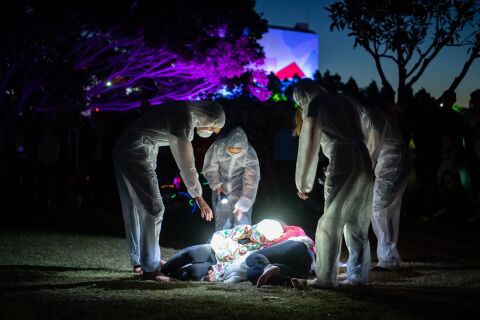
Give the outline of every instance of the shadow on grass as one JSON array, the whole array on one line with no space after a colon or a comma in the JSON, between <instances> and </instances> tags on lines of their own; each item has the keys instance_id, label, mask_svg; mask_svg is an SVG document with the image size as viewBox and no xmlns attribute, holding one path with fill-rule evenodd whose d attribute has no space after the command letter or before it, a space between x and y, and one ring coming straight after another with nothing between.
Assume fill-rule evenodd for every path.
<instances>
[{"instance_id":1,"label":"shadow on grass","mask_svg":"<svg viewBox=\"0 0 480 320\"><path fill-rule=\"evenodd\" d=\"M128 277L130 278L123 278L111 280L106 280L86 281L70 283L50 284L32 285L28 284L22 285L15 283L12 285L2 285L3 289L13 292L37 291L50 290L75 289L78 288L86 288L110 290L140 290L144 291L181 289L193 287L198 287L198 284L196 285L192 283L184 282L167 282L163 283L152 281L144 281L134 278Z\"/></svg>"},{"instance_id":2,"label":"shadow on grass","mask_svg":"<svg viewBox=\"0 0 480 320\"><path fill-rule=\"evenodd\" d=\"M436 271L434 270L443 271L468 271L475 270L480 271L480 264L473 264L453 265L449 265L433 264L423 265L419 264L413 265L406 265L402 266L398 272L404 276L410 276L410 273L414 273L420 271Z\"/></svg>"},{"instance_id":3,"label":"shadow on grass","mask_svg":"<svg viewBox=\"0 0 480 320\"><path fill-rule=\"evenodd\" d=\"M48 266L26 265L0 265L0 272L7 271L13 271L17 270L24 271L28 271L51 272L69 272L74 271L72 272L79 271L99 271L116 272L120 271L118 269L108 268L89 268L75 267L53 266Z\"/></svg>"},{"instance_id":4,"label":"shadow on grass","mask_svg":"<svg viewBox=\"0 0 480 320\"><path fill-rule=\"evenodd\" d=\"M480 296L480 289L471 288L427 287L423 286L418 288L409 286L392 286L384 287L376 285L377 286L360 286L339 288L338 291L344 294L352 300L361 301L367 301L392 307L401 310L409 310L415 314L427 317L431 317L435 316L442 317L457 317L461 315L468 315L477 310Z\"/></svg>"}]
</instances>

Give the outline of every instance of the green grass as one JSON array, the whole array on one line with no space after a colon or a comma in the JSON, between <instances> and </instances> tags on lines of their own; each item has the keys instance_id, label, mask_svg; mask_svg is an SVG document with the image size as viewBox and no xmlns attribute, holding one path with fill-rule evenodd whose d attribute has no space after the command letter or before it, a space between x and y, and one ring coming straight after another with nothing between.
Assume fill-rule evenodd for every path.
<instances>
[{"instance_id":1,"label":"green grass","mask_svg":"<svg viewBox=\"0 0 480 320\"><path fill-rule=\"evenodd\" d=\"M468 241L444 241L443 247L432 245L436 242L421 230L417 234L415 230L410 233L405 232L403 245L405 264L398 272L371 274L372 285L334 290L318 290L298 291L290 288L266 286L260 290L248 283L230 284L195 282L157 283L153 281L142 281L133 276L127 257L126 240L117 237L19 231L0 231L0 319L102 319L106 318L125 319L148 318L171 319L373 319L417 319L464 315L469 311L474 311L479 301L480 275L480 263L476 246ZM162 258L168 258L176 251L162 248ZM464 243L472 245L469 250Z\"/></svg>"}]
</instances>

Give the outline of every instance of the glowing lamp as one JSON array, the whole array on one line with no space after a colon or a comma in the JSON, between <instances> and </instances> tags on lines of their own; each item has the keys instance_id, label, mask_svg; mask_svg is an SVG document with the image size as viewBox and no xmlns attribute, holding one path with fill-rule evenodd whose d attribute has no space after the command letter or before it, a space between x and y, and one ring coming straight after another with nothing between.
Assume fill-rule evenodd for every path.
<instances>
[{"instance_id":1,"label":"glowing lamp","mask_svg":"<svg viewBox=\"0 0 480 320\"><path fill-rule=\"evenodd\" d=\"M226 194L222 192L221 194L220 192L220 202L223 204L227 204L229 202L228 198Z\"/></svg>"},{"instance_id":2,"label":"glowing lamp","mask_svg":"<svg viewBox=\"0 0 480 320\"><path fill-rule=\"evenodd\" d=\"M276 239L283 235L283 229L282 225L278 221L270 219L265 219L263 220L257 224L256 229L259 232L263 235L264 235L267 241L271 241Z\"/></svg>"}]
</instances>

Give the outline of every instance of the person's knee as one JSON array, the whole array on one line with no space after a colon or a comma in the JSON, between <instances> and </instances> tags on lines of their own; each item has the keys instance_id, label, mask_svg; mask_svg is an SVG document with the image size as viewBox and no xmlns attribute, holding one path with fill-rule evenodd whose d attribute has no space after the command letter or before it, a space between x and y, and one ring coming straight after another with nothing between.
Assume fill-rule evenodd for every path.
<instances>
[{"instance_id":1,"label":"person's knee","mask_svg":"<svg viewBox=\"0 0 480 320\"><path fill-rule=\"evenodd\" d=\"M246 265L250 267L251 266L256 265L254 256L257 254L253 253L251 254L247 257L245 261Z\"/></svg>"},{"instance_id":2,"label":"person's knee","mask_svg":"<svg viewBox=\"0 0 480 320\"><path fill-rule=\"evenodd\" d=\"M246 279L252 283L256 284L259 278L263 272L263 268L255 267L249 267L246 272Z\"/></svg>"},{"instance_id":3,"label":"person's knee","mask_svg":"<svg viewBox=\"0 0 480 320\"><path fill-rule=\"evenodd\" d=\"M264 255L256 253L252 253L246 258L245 262L247 266L252 267L258 266L262 266L266 265L270 263L269 261Z\"/></svg>"},{"instance_id":4,"label":"person's knee","mask_svg":"<svg viewBox=\"0 0 480 320\"><path fill-rule=\"evenodd\" d=\"M165 208L162 202L156 201L152 201L151 205L150 203L150 208L145 208L147 209L146 211L150 214L157 220L158 219L162 221L165 210Z\"/></svg>"}]
</instances>

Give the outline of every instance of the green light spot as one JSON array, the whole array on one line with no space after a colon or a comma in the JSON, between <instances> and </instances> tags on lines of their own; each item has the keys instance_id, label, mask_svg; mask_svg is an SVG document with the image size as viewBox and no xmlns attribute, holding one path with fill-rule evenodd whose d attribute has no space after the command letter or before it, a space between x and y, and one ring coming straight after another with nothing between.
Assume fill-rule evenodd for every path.
<instances>
[{"instance_id":1,"label":"green light spot","mask_svg":"<svg viewBox=\"0 0 480 320\"><path fill-rule=\"evenodd\" d=\"M416 147L413 137L410 139L409 146L409 150L416 150Z\"/></svg>"},{"instance_id":2,"label":"green light spot","mask_svg":"<svg viewBox=\"0 0 480 320\"><path fill-rule=\"evenodd\" d=\"M192 198L189 202L189 205L192 206L193 206L193 204L194 200Z\"/></svg>"},{"instance_id":3,"label":"green light spot","mask_svg":"<svg viewBox=\"0 0 480 320\"><path fill-rule=\"evenodd\" d=\"M178 194L173 194L171 197L172 199L176 197L177 195Z\"/></svg>"}]
</instances>

